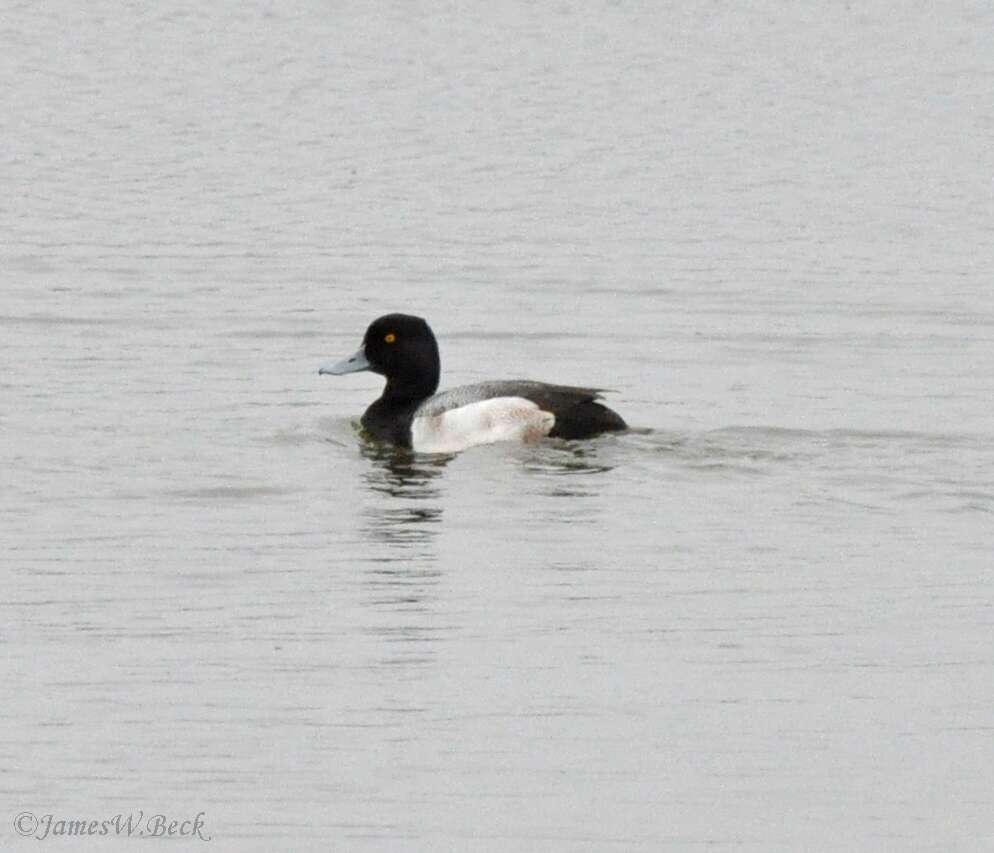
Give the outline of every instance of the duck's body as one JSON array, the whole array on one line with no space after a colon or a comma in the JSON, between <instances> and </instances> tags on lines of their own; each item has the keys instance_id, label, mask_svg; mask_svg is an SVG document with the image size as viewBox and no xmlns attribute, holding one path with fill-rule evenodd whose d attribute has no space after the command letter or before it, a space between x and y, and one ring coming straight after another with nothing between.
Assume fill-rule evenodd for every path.
<instances>
[{"instance_id":1,"label":"duck's body","mask_svg":"<svg viewBox=\"0 0 994 853\"><path fill-rule=\"evenodd\" d=\"M531 441L547 436L570 439L585 438L601 432L627 429L622 417L596 400L601 390L550 384L528 380L502 380L462 386L435 395L441 370L436 340L424 319L401 314L390 314L376 320L368 328L361 349L350 359L320 368L320 373L338 375L370 369L385 376L388 381L381 397L369 406L360 422L373 438L420 452L452 453L474 445L505 441Z\"/></svg>"},{"instance_id":2,"label":"duck's body","mask_svg":"<svg viewBox=\"0 0 994 853\"><path fill-rule=\"evenodd\" d=\"M460 386L432 396L415 406L410 416L399 417L401 410L380 399L371 405L361 419L362 426L374 437L423 452L453 452L473 445L515 440L530 441L544 437L583 438L605 430L626 428L624 422L612 411L596 401L598 390L555 385L527 380L503 380Z\"/></svg>"}]
</instances>

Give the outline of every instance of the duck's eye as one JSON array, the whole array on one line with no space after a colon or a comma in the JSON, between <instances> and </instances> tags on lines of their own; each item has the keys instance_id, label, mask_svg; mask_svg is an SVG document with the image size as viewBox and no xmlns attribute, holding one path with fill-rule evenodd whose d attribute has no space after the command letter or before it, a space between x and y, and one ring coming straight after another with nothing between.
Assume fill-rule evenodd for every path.
<instances>
[{"instance_id":1,"label":"duck's eye","mask_svg":"<svg viewBox=\"0 0 994 853\"><path fill-rule=\"evenodd\" d=\"M396 341L396 335L392 332L385 335L384 339L386 343L391 344Z\"/></svg>"}]
</instances>

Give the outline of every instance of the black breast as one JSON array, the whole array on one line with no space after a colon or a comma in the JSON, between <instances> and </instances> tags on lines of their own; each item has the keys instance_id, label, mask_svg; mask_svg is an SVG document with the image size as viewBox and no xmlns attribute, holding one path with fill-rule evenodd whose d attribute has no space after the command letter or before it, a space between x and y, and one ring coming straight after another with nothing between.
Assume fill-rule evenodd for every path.
<instances>
[{"instance_id":1,"label":"black breast","mask_svg":"<svg viewBox=\"0 0 994 853\"><path fill-rule=\"evenodd\" d=\"M411 448L411 426L414 411L417 407L417 402L399 405L381 398L369 406L361 419L361 424L365 431L376 440L391 443L401 447Z\"/></svg>"}]
</instances>

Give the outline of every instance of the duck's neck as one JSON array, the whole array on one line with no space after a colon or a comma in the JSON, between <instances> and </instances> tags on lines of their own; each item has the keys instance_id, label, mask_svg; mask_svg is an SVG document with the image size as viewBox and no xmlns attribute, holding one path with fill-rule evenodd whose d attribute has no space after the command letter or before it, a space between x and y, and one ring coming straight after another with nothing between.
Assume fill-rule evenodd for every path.
<instances>
[{"instance_id":1,"label":"duck's neck","mask_svg":"<svg viewBox=\"0 0 994 853\"><path fill-rule=\"evenodd\" d=\"M395 375L388 378L381 399L396 404L407 404L418 403L432 396L438 388L440 376L439 368L427 372L423 370L415 371L406 375Z\"/></svg>"}]
</instances>

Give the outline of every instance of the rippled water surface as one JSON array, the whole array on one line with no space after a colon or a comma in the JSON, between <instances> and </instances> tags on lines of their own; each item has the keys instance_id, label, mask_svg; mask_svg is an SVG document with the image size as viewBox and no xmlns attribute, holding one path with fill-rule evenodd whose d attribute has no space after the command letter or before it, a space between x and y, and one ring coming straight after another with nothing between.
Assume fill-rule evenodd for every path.
<instances>
[{"instance_id":1,"label":"rippled water surface","mask_svg":"<svg viewBox=\"0 0 994 853\"><path fill-rule=\"evenodd\" d=\"M10 2L4 16L0 270L2 595L0 749L5 849L116 850L129 843L101 835L37 842L17 815L94 820L141 811L182 820L203 812L212 851L982 851L994 849L994 408L992 11L984 4L750 4L438 5L298 3L63 4ZM516 376L603 387L634 429L585 442L475 448L454 457L413 456L364 443L355 421L380 388L376 376L318 377L319 364L353 352L372 317L396 309L427 316L441 341L444 385Z\"/></svg>"}]
</instances>

